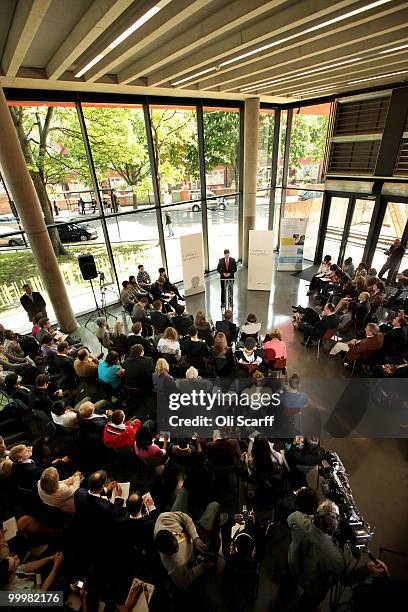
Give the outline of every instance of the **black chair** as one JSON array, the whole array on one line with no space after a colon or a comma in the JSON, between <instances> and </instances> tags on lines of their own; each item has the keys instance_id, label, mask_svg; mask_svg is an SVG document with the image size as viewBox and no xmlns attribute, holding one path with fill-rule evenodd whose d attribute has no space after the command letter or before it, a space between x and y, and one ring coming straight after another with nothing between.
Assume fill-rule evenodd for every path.
<instances>
[{"instance_id":1,"label":"black chair","mask_svg":"<svg viewBox=\"0 0 408 612\"><path fill-rule=\"evenodd\" d=\"M212 347L214 343L214 336L212 331L209 327L204 329L197 329L198 334L198 338L204 341L208 345L206 346Z\"/></svg>"}]
</instances>

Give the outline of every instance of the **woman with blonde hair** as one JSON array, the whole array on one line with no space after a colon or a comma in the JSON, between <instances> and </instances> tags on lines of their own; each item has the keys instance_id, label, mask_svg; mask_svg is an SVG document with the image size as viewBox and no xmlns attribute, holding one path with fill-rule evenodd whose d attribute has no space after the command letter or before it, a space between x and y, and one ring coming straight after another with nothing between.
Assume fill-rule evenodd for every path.
<instances>
[{"instance_id":1,"label":"woman with blonde hair","mask_svg":"<svg viewBox=\"0 0 408 612\"><path fill-rule=\"evenodd\" d=\"M181 353L179 341L179 337L178 333L174 327L167 327L164 332L158 343L157 348L159 353L163 354L167 354L174 355L178 361L181 357Z\"/></svg>"},{"instance_id":2,"label":"woman with blonde hair","mask_svg":"<svg viewBox=\"0 0 408 612\"><path fill-rule=\"evenodd\" d=\"M282 334L280 329L274 328L271 332L267 334L264 340L263 345L264 350L272 349L275 353L275 359L287 359L287 348L285 343L282 339Z\"/></svg>"},{"instance_id":3,"label":"woman with blonde hair","mask_svg":"<svg viewBox=\"0 0 408 612\"><path fill-rule=\"evenodd\" d=\"M159 394L168 394L172 392L177 389L175 382L173 378L169 373L169 364L165 358L159 358L156 363L155 371L152 376L154 390Z\"/></svg>"},{"instance_id":4,"label":"woman with blonde hair","mask_svg":"<svg viewBox=\"0 0 408 612\"><path fill-rule=\"evenodd\" d=\"M70 478L60 481L58 471L53 467L48 467L43 471L40 479L37 485L39 497L47 505L55 507L63 511L71 514L75 514L74 493L79 488L81 481L81 472L77 471Z\"/></svg>"},{"instance_id":5,"label":"woman with blonde hair","mask_svg":"<svg viewBox=\"0 0 408 612\"><path fill-rule=\"evenodd\" d=\"M233 367L233 356L231 348L228 347L226 336L223 332L218 332L215 337L214 345L212 348L213 363L216 375L222 377L226 377L230 375Z\"/></svg>"},{"instance_id":6,"label":"woman with blonde hair","mask_svg":"<svg viewBox=\"0 0 408 612\"><path fill-rule=\"evenodd\" d=\"M127 354L128 348L127 340L127 336L123 333L124 325L122 320L118 319L115 323L110 333L110 338L112 349L118 353L120 357Z\"/></svg>"}]
</instances>

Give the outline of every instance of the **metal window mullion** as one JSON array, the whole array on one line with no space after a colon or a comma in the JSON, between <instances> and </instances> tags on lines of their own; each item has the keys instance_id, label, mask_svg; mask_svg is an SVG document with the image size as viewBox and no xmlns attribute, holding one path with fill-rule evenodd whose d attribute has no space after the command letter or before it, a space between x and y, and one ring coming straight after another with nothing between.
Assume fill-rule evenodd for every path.
<instances>
[{"instance_id":1,"label":"metal window mullion","mask_svg":"<svg viewBox=\"0 0 408 612\"><path fill-rule=\"evenodd\" d=\"M354 194L349 196L349 200L348 207L345 220L344 229L341 240L339 253L338 260L338 265L342 265L349 237L352 219L354 214L355 207L357 196Z\"/></svg>"},{"instance_id":2,"label":"metal window mullion","mask_svg":"<svg viewBox=\"0 0 408 612\"><path fill-rule=\"evenodd\" d=\"M323 196L322 207L319 226L318 237L315 254L314 265L320 263L323 259L323 254L324 244L326 237L329 216L331 205L332 196L328 192L324 192Z\"/></svg>"},{"instance_id":3,"label":"metal window mullion","mask_svg":"<svg viewBox=\"0 0 408 612\"><path fill-rule=\"evenodd\" d=\"M243 192L244 158L244 131L245 127L244 120L245 115L243 106L239 111L239 148L238 171L238 180L237 191L239 192L238 199L238 259L242 261L243 251Z\"/></svg>"},{"instance_id":4,"label":"metal window mullion","mask_svg":"<svg viewBox=\"0 0 408 612\"><path fill-rule=\"evenodd\" d=\"M92 153L89 140L84 117L82 107L80 102L75 102L80 127L84 143L85 150L90 172L94 192L97 205L100 215L100 219L104 236L107 252L111 267L118 290L120 292L120 287L112 249L109 234L105 217L96 174Z\"/></svg>"},{"instance_id":5,"label":"metal window mullion","mask_svg":"<svg viewBox=\"0 0 408 612\"><path fill-rule=\"evenodd\" d=\"M282 182L283 187L281 194L281 202L279 219L278 238L277 242L278 244L278 250L279 250L281 227L281 221L283 217L286 201L286 193L288 176L289 166L290 145L291 139L291 132L293 113L293 109L289 108L287 112L287 118L285 138L285 144L283 165Z\"/></svg>"},{"instance_id":6,"label":"metal window mullion","mask_svg":"<svg viewBox=\"0 0 408 612\"><path fill-rule=\"evenodd\" d=\"M274 128L273 141L271 165L271 177L270 190L269 211L268 230L274 230L274 220L276 204L275 205L276 193L276 186L278 162L279 148L279 140L281 116L281 110L276 108L274 115Z\"/></svg>"},{"instance_id":7,"label":"metal window mullion","mask_svg":"<svg viewBox=\"0 0 408 612\"><path fill-rule=\"evenodd\" d=\"M156 209L156 215L162 261L166 271L168 271L167 258L165 243L163 224L161 209L160 193L159 189L156 164L154 150L154 146L151 125L151 118L147 101L143 103L144 120L147 138L148 150L151 172Z\"/></svg>"},{"instance_id":8,"label":"metal window mullion","mask_svg":"<svg viewBox=\"0 0 408 612\"><path fill-rule=\"evenodd\" d=\"M363 254L362 261L366 262L369 265L371 265L381 231L387 207L387 203L383 197L379 194L377 195L373 211L367 236L366 243Z\"/></svg>"},{"instance_id":9,"label":"metal window mullion","mask_svg":"<svg viewBox=\"0 0 408 612\"><path fill-rule=\"evenodd\" d=\"M198 154L200 183L201 207L204 257L204 266L205 272L209 272L209 244L208 225L207 202L206 195L207 191L206 178L205 149L205 140L203 114L203 105L201 99L196 107L197 132L198 136Z\"/></svg>"}]
</instances>

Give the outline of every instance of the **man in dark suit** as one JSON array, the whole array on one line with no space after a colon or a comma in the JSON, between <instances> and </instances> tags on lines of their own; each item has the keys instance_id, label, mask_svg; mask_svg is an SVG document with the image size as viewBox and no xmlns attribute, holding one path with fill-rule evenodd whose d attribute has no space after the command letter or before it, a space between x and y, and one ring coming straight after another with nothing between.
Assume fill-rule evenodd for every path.
<instances>
[{"instance_id":1,"label":"man in dark suit","mask_svg":"<svg viewBox=\"0 0 408 612\"><path fill-rule=\"evenodd\" d=\"M188 314L185 310L184 306L180 306L177 314L172 319L172 323L180 336L184 336L188 334L188 330L193 324L194 320L192 315Z\"/></svg>"},{"instance_id":2,"label":"man in dark suit","mask_svg":"<svg viewBox=\"0 0 408 612\"><path fill-rule=\"evenodd\" d=\"M51 464L40 465L33 457L33 447L22 444L19 444L11 448L9 457L12 462L12 471L11 473L13 481L20 487L25 489L36 490L37 488L37 484L45 468ZM60 469L69 461L69 457L66 457L52 461L52 465L58 469Z\"/></svg>"},{"instance_id":3,"label":"man in dark suit","mask_svg":"<svg viewBox=\"0 0 408 612\"><path fill-rule=\"evenodd\" d=\"M143 347L145 355L151 357L153 352L153 347L149 340L141 335L142 331L142 324L139 320L133 324L132 328L132 332L127 337L127 342L129 350L133 346L139 343Z\"/></svg>"},{"instance_id":4,"label":"man in dark suit","mask_svg":"<svg viewBox=\"0 0 408 612\"><path fill-rule=\"evenodd\" d=\"M130 348L129 357L124 362L123 367L125 371L125 386L142 389L149 391L153 388L152 375L155 370L154 363L151 357L144 356L143 346L140 344L136 344Z\"/></svg>"},{"instance_id":5,"label":"man in dark suit","mask_svg":"<svg viewBox=\"0 0 408 612\"><path fill-rule=\"evenodd\" d=\"M304 325L304 342L301 344L306 344L308 340L317 341L322 338L329 329L337 329L341 318L336 314L334 314L335 308L333 304L329 303L325 305L322 314L322 318L317 321L314 325Z\"/></svg>"},{"instance_id":6,"label":"man in dark suit","mask_svg":"<svg viewBox=\"0 0 408 612\"><path fill-rule=\"evenodd\" d=\"M168 327L172 325L170 319L167 315L162 312L162 302L159 300L155 300L153 303L154 310L150 313L150 321L156 333L161 333Z\"/></svg>"},{"instance_id":7,"label":"man in dark suit","mask_svg":"<svg viewBox=\"0 0 408 612\"><path fill-rule=\"evenodd\" d=\"M234 258L230 257L230 253L227 248L224 252L224 257L220 259L218 263L217 270L220 274L221 288L221 306L225 306L225 280L222 279L234 279L234 275L237 271L237 267L236 262Z\"/></svg>"},{"instance_id":8,"label":"man in dark suit","mask_svg":"<svg viewBox=\"0 0 408 612\"><path fill-rule=\"evenodd\" d=\"M134 560L134 556L147 551L152 551L154 542L154 527L156 519L159 513L153 504L151 498L146 500L146 504L143 500L142 494L137 490L128 497L126 504L127 512L125 516L119 519L117 526L118 538L122 543L123 553L130 561Z\"/></svg>"},{"instance_id":9,"label":"man in dark suit","mask_svg":"<svg viewBox=\"0 0 408 612\"><path fill-rule=\"evenodd\" d=\"M47 318L46 306L46 302L42 296L39 292L33 292L31 286L28 284L24 284L23 288L25 292L20 298L20 301L25 311L27 312L29 320L32 321L35 315L41 312L44 318Z\"/></svg>"},{"instance_id":10,"label":"man in dark suit","mask_svg":"<svg viewBox=\"0 0 408 612\"><path fill-rule=\"evenodd\" d=\"M406 249L402 244L400 239L395 239L394 242L389 249L385 252L388 257L387 261L381 269L379 273L379 277L382 281L384 274L388 269L387 284L392 284L395 280L401 261L405 253Z\"/></svg>"},{"instance_id":11,"label":"man in dark suit","mask_svg":"<svg viewBox=\"0 0 408 612\"><path fill-rule=\"evenodd\" d=\"M363 330L371 311L371 305L369 300L370 296L368 292L361 292L358 297L358 301L356 306L354 310L353 319L354 325L357 330Z\"/></svg>"},{"instance_id":12,"label":"man in dark suit","mask_svg":"<svg viewBox=\"0 0 408 612\"><path fill-rule=\"evenodd\" d=\"M232 320L233 316L233 312L230 310L226 310L224 314L224 320L216 322L216 328L217 332L223 332L226 336L227 342L230 347L232 343L237 340L238 333L238 329L236 324Z\"/></svg>"}]
</instances>

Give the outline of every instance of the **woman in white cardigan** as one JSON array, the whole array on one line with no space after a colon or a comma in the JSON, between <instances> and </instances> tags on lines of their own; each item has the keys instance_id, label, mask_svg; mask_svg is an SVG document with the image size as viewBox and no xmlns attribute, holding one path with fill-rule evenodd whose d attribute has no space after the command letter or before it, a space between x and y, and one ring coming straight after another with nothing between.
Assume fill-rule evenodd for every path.
<instances>
[{"instance_id":1,"label":"woman in white cardigan","mask_svg":"<svg viewBox=\"0 0 408 612\"><path fill-rule=\"evenodd\" d=\"M57 508L64 512L75 514L74 495L75 491L79 488L81 481L81 472L76 472L70 478L60 481L58 471L53 467L49 467L44 470L38 483L38 494L42 501L46 504Z\"/></svg>"}]
</instances>

